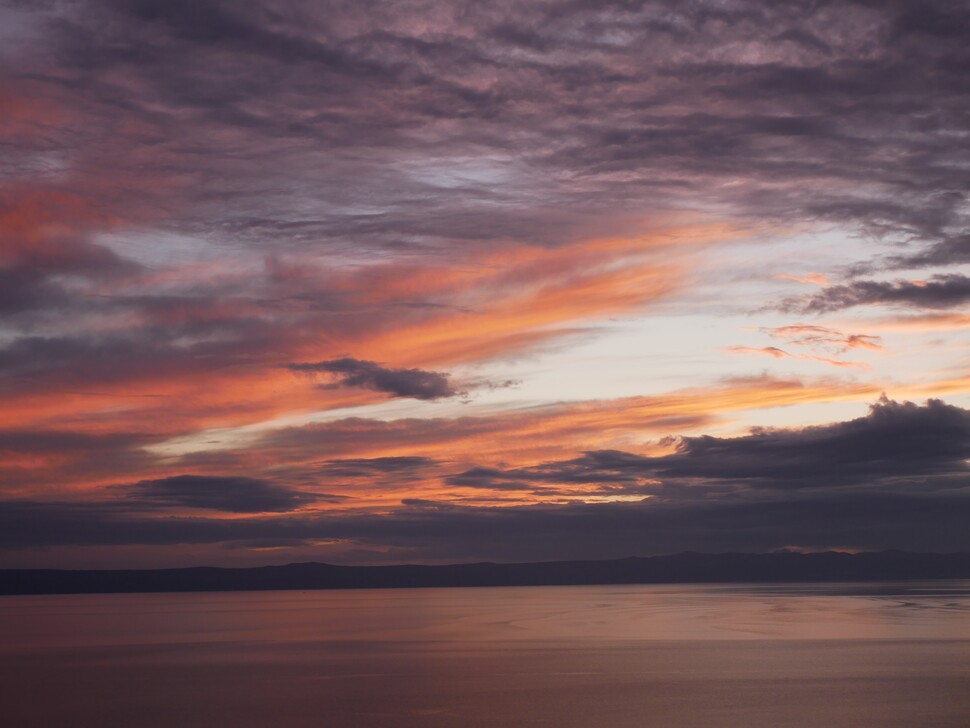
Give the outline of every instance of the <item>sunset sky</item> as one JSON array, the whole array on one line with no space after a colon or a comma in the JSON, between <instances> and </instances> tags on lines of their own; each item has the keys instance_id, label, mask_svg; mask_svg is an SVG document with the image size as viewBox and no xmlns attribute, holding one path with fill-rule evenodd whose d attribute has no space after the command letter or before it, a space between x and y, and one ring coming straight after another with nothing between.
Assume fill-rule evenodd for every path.
<instances>
[{"instance_id":1,"label":"sunset sky","mask_svg":"<svg viewBox=\"0 0 970 728\"><path fill-rule=\"evenodd\" d=\"M314 560L348 564L610 558L684 551L970 549L970 203L970 7L961 2L676 0L444 1L0 0L0 566L81 568L252 565Z\"/></svg>"}]
</instances>

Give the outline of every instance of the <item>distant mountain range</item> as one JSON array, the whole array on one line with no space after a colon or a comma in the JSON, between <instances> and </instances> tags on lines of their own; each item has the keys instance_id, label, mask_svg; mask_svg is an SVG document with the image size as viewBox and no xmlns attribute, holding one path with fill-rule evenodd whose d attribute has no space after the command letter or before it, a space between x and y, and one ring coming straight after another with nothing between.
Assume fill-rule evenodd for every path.
<instances>
[{"instance_id":1,"label":"distant mountain range","mask_svg":"<svg viewBox=\"0 0 970 728\"><path fill-rule=\"evenodd\" d=\"M674 555L597 561L567 561L528 563L482 563L447 565L344 566L321 563L300 563L252 568L220 568L206 567L151 570L0 570L0 595L39 594L280 590L507 586L740 582L847 582L899 580L970 578L970 553L939 554L886 551L854 554L838 552L808 553L783 552L763 554L726 553L710 554L687 552Z\"/></svg>"}]
</instances>

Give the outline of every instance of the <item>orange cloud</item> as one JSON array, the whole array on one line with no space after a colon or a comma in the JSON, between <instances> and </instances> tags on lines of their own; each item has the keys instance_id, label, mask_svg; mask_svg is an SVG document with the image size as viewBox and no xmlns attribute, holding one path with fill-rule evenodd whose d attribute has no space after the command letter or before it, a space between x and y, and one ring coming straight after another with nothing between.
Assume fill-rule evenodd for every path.
<instances>
[{"instance_id":1,"label":"orange cloud","mask_svg":"<svg viewBox=\"0 0 970 728\"><path fill-rule=\"evenodd\" d=\"M820 362L825 364L842 368L850 368L871 369L868 365L864 363L841 360L818 356L799 354L793 354L777 347L765 347L759 348L743 346L735 346L727 348L727 352L739 354L753 354L766 355L776 359L789 358L799 360Z\"/></svg>"},{"instance_id":2,"label":"orange cloud","mask_svg":"<svg viewBox=\"0 0 970 728\"><path fill-rule=\"evenodd\" d=\"M826 347L831 348L840 353L853 349L862 348L877 351L883 350L880 336L865 334L849 334L831 328L814 325L802 324L795 324L786 326L761 329L766 333L774 338L786 339L792 345L812 347Z\"/></svg>"},{"instance_id":3,"label":"orange cloud","mask_svg":"<svg viewBox=\"0 0 970 728\"><path fill-rule=\"evenodd\" d=\"M506 355L573 332L589 321L634 310L686 286L683 269L655 252L727 234L730 229L718 225L663 229L654 235L625 239L593 240L555 249L513 245L500 251L472 252L461 262L418 264L385 263L337 273L308 265L282 276L279 261L271 261L250 280L219 282L234 294L220 297L209 279L199 283L200 294L151 296L151 284L141 270L110 284L115 299L130 296L131 310L111 324L110 317L99 321L119 331L118 353L97 354L112 364L107 369L96 362L30 373L7 402L6 421L40 426L69 419L79 426L87 419L96 429L109 413L119 421L148 421L165 430L237 426L290 413L307 412L376 401L379 394L316 391L310 382L285 370L287 363L351 355L400 367L441 367ZM145 343L131 342L125 324L136 333L144 326L200 331L185 346L163 343L156 356ZM339 295L335 306L313 307L316 295ZM44 217L36 206L27 205L26 217ZM123 290L134 285L148 285L144 295ZM182 278L183 287L192 292L192 276Z\"/></svg>"},{"instance_id":4,"label":"orange cloud","mask_svg":"<svg viewBox=\"0 0 970 728\"><path fill-rule=\"evenodd\" d=\"M925 332L952 330L962 330L970 328L970 315L959 313L932 313L919 315L901 316L895 316L876 319L872 324L882 331Z\"/></svg>"},{"instance_id":5,"label":"orange cloud","mask_svg":"<svg viewBox=\"0 0 970 728\"><path fill-rule=\"evenodd\" d=\"M43 460L32 456L12 464L22 482L82 490L152 474L161 477L179 474L184 466L148 446L188 438L205 450L210 433L295 415L359 406L383 400L384 394L360 390L320 389L311 379L286 369L288 363L352 355L398 367L440 368L506 355L587 330L596 319L635 311L690 284L681 261L696 246L740 233L723 225L667 226L647 235L583 241L557 249L510 245L491 251L472 250L462 259L380 263L355 269L326 269L317 260L299 264L273 257L247 273L244 268L217 270L182 263L171 268L125 270L123 275L90 284L92 295L105 295L115 308L93 313L87 330L99 332L105 344L66 343L63 357L55 356L57 341L33 343L23 349L19 385L6 391L0 430L65 431L103 437L139 432L139 443L99 462L51 452ZM578 406L443 422L442 426L385 425L376 441L344 442L346 453L410 454L412 448L456 458L467 452L554 453L564 442L602 441L630 430L607 405L599 412ZM82 197L22 193L7 220L23 240L48 240L47 221L75 220L79 226L105 227L116 221L91 209ZM278 448L224 451L216 442L197 456L203 473L232 465L248 472L273 472L280 462ZM684 414L641 414L636 432L701 424L710 416L690 411ZM183 341L153 343L142 331L188 331ZM43 367L34 369L29 346L41 347ZM293 454L296 465L320 454ZM545 446L545 427L553 437Z\"/></svg>"},{"instance_id":6,"label":"orange cloud","mask_svg":"<svg viewBox=\"0 0 970 728\"><path fill-rule=\"evenodd\" d=\"M637 452L651 449L647 439L699 431L721 420L726 415L745 410L762 409L808 403L867 400L879 395L881 389L875 385L832 380L802 381L764 376L730 381L719 387L685 389L665 395L581 402L511 410L488 416L445 418L382 420L348 418L267 432L242 450L190 454L167 467L175 469L209 467L215 472L233 471L245 465L247 472L278 478L298 477L309 486L333 492L335 485L332 478L319 473L321 466L333 458L427 457L456 469L472 464L506 467L530 466L588 449L620 448ZM455 491L432 472L418 481L373 483L368 480L344 482L340 492L353 498L353 507L379 508L395 506L402 497L440 498L453 496ZM540 498L534 494L506 492L491 494L520 503Z\"/></svg>"},{"instance_id":7,"label":"orange cloud","mask_svg":"<svg viewBox=\"0 0 970 728\"><path fill-rule=\"evenodd\" d=\"M789 274L776 274L774 278L781 279L791 280L803 283L809 283L822 286L825 286L829 284L829 280L824 274L812 272L805 275L801 276Z\"/></svg>"},{"instance_id":8,"label":"orange cloud","mask_svg":"<svg viewBox=\"0 0 970 728\"><path fill-rule=\"evenodd\" d=\"M771 357L777 359L792 357L788 352L776 347L765 347L757 348L745 346L728 347L728 351L732 353L740 353L763 354Z\"/></svg>"}]
</instances>

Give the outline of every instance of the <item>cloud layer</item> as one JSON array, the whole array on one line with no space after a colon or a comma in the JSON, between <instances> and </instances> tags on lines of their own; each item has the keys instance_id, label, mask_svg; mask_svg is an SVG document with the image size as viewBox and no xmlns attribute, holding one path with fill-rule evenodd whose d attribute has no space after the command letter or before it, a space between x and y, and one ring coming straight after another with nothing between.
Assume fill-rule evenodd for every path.
<instances>
[{"instance_id":1,"label":"cloud layer","mask_svg":"<svg viewBox=\"0 0 970 728\"><path fill-rule=\"evenodd\" d=\"M964 521L970 513L967 460L970 456L970 412L933 399L921 406L882 399L863 418L820 426L759 431L736 438L703 437L683 438L669 455L647 456L613 450L591 451L577 458L512 469L477 466L443 474L451 494L437 499L411 498L378 514L348 506L324 512L302 508L316 500L312 495L260 480L235 477L179 476L127 486L124 498L101 502L13 500L3 502L0 542L10 549L67 546L167 546L248 543L297 547L326 541L367 560L503 558L513 560L661 553L682 550L755 551L787 547L944 550L970 548ZM354 478L381 473L393 476L423 471L425 477L441 477L440 465L426 459L401 457L328 462L325 472L332 482L354 483ZM193 515L174 519L143 512L148 501L233 513L278 512L300 509L299 513L228 519ZM534 505L477 505L461 500L458 493L483 490L515 494L524 492L559 496Z\"/></svg>"},{"instance_id":2,"label":"cloud layer","mask_svg":"<svg viewBox=\"0 0 970 728\"><path fill-rule=\"evenodd\" d=\"M89 563L142 545L178 559L220 558L286 542L293 558L524 558L786 545L955 548L966 540L949 526L964 509L967 310L970 294L966 163L970 142L970 9L959 3L852 0L783 1L381 0L366 3L289 0L83 0L1 5L0 92L0 522L12 563L54 564L74 547L96 549ZM864 418L853 418L884 390L897 399L948 396L921 406L882 401Z\"/></svg>"}]
</instances>

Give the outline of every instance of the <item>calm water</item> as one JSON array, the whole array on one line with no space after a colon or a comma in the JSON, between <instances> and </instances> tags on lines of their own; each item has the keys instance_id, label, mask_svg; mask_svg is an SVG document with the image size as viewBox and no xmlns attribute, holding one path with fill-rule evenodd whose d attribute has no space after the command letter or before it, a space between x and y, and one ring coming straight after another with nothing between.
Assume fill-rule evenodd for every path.
<instances>
[{"instance_id":1,"label":"calm water","mask_svg":"<svg viewBox=\"0 0 970 728\"><path fill-rule=\"evenodd\" d=\"M845 727L968 728L970 724L970 581L893 585L679 586L616 586L16 597L0 597L0 726L116 726L347 727L526 726L585 727Z\"/></svg>"}]
</instances>

